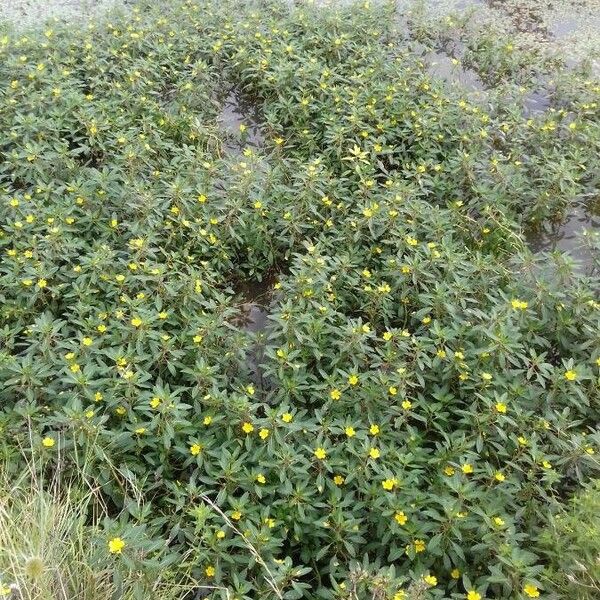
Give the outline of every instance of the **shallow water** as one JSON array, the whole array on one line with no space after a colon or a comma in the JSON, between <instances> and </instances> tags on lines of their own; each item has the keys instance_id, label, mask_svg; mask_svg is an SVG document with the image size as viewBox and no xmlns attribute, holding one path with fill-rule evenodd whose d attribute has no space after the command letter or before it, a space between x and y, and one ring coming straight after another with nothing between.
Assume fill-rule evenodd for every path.
<instances>
[{"instance_id":1,"label":"shallow water","mask_svg":"<svg viewBox=\"0 0 600 600\"><path fill-rule=\"evenodd\" d=\"M585 243L586 237L593 236L600 239L600 214L592 211L581 202L570 208L564 220L554 223L547 223L540 230L530 230L525 233L527 242L531 250L536 253L554 251L558 250L569 254L584 269L592 264L593 258Z\"/></svg>"},{"instance_id":2,"label":"shallow water","mask_svg":"<svg viewBox=\"0 0 600 600\"><path fill-rule=\"evenodd\" d=\"M264 142L264 136L261 130L261 119L257 108L242 97L238 90L232 88L223 102L221 111L217 119L219 126L227 135L227 141L224 149L229 153L239 153L246 146L251 146L257 148L263 146ZM239 128L243 125L247 128L243 134Z\"/></svg>"},{"instance_id":3,"label":"shallow water","mask_svg":"<svg viewBox=\"0 0 600 600\"><path fill-rule=\"evenodd\" d=\"M240 318L235 324L240 330L249 334L252 339L252 343L246 355L246 364L250 372L251 379L258 389L264 389L265 383L261 366L266 340L266 330L269 323L270 310L273 288L276 278L276 272L270 272L261 281L248 279L236 282L235 289L236 296L239 298Z\"/></svg>"},{"instance_id":4,"label":"shallow water","mask_svg":"<svg viewBox=\"0 0 600 600\"><path fill-rule=\"evenodd\" d=\"M550 95L549 90L542 88L529 93L523 98L523 112L525 116L531 116L545 112L550 107Z\"/></svg>"},{"instance_id":5,"label":"shallow water","mask_svg":"<svg viewBox=\"0 0 600 600\"><path fill-rule=\"evenodd\" d=\"M271 276L262 278L262 281L252 280L246 280L238 283L235 287L235 291L241 302L240 306L242 313L242 318L241 327L245 330L254 333L261 333L266 327L269 314L269 308L274 281L274 277Z\"/></svg>"},{"instance_id":6,"label":"shallow water","mask_svg":"<svg viewBox=\"0 0 600 600\"><path fill-rule=\"evenodd\" d=\"M427 62L429 74L448 83L452 86L456 86L468 92L473 92L477 95L484 96L485 86L479 75L473 70L465 67L461 62L455 63L452 56L440 51L431 51L424 57Z\"/></svg>"}]
</instances>

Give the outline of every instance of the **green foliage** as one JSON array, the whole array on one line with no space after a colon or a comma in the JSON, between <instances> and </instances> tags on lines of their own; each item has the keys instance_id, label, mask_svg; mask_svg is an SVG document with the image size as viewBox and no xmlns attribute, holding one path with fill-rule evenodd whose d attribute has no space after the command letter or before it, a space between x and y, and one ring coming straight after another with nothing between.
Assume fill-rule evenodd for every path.
<instances>
[{"instance_id":1,"label":"green foliage","mask_svg":"<svg viewBox=\"0 0 600 600\"><path fill-rule=\"evenodd\" d=\"M215 585L214 598L319 598L374 597L463 598L468 591L491 597L535 597L544 565L538 538L565 492L597 473L600 361L598 279L577 274L567 261L555 271L526 251L520 227L555 216L598 183L598 84L580 81L587 98L533 119L523 116L516 100L482 106L438 84L398 37L391 8L359 5L341 10L239 6L235 3L187 2L143 10L80 31L58 27L23 37L0 38L1 109L0 172L0 394L4 452L17 465L12 449L26 437L28 419L48 467L78 468L74 457L83 453L113 517L127 504L126 481L135 480L145 501L118 535L127 543L119 558L131 560L128 527L148 526L154 536L168 538L170 561L185 556L205 585ZM219 106L232 85L262 109L264 147L252 147L219 131ZM267 325L258 333L245 326L244 283L270 284Z\"/></svg>"},{"instance_id":2,"label":"green foliage","mask_svg":"<svg viewBox=\"0 0 600 600\"><path fill-rule=\"evenodd\" d=\"M600 590L600 535L598 517L600 510L600 481L594 480L583 490L573 497L567 507L553 517L541 536L542 546L550 561L549 574L553 583L559 591L561 597L573 597L589 599L597 597Z\"/></svg>"}]
</instances>

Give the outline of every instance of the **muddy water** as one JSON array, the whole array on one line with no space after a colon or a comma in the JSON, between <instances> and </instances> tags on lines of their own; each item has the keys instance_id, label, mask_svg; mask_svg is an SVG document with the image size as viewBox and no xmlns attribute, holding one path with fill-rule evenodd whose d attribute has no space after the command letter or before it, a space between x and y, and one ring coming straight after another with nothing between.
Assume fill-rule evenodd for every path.
<instances>
[{"instance_id":1,"label":"muddy water","mask_svg":"<svg viewBox=\"0 0 600 600\"><path fill-rule=\"evenodd\" d=\"M269 308L275 276L268 273L261 281L250 279L240 280L235 284L234 289L241 315L234 325L252 336L253 340L246 359L253 383L260 388L264 387L260 364L262 360L266 340L265 331L268 324ZM244 98L236 88L232 88L222 101L221 111L217 118L217 122L226 139L223 149L226 157L234 157L241 154L245 147L260 148L264 146L264 136L261 126L262 120L258 108ZM246 128L243 132L240 127Z\"/></svg>"},{"instance_id":2,"label":"muddy water","mask_svg":"<svg viewBox=\"0 0 600 600\"><path fill-rule=\"evenodd\" d=\"M221 130L226 133L227 139L225 146L226 153L239 154L246 145L256 148L262 147L264 143L264 136L261 130L261 118L257 108L242 97L238 90L232 88L224 99L221 111L217 120ZM241 131L240 127L246 127L245 131Z\"/></svg>"},{"instance_id":3,"label":"muddy water","mask_svg":"<svg viewBox=\"0 0 600 600\"><path fill-rule=\"evenodd\" d=\"M269 275L260 281L256 280L246 280L238 282L235 287L236 295L240 298L241 302L240 307L243 314L243 321L242 325L245 330L254 333L259 333L263 332L267 325L267 321L269 313L269 307L273 291L273 286L275 282L275 275Z\"/></svg>"},{"instance_id":4,"label":"muddy water","mask_svg":"<svg viewBox=\"0 0 600 600\"><path fill-rule=\"evenodd\" d=\"M270 312L269 308L271 301L273 286L275 279L275 275L269 275L260 281L254 280L246 280L238 283L235 290L240 300L241 318L237 325L252 336L252 344L246 356L246 360L253 383L260 389L264 389L265 385L261 364L263 360L264 350L267 340L266 330L268 325Z\"/></svg>"},{"instance_id":5,"label":"muddy water","mask_svg":"<svg viewBox=\"0 0 600 600\"><path fill-rule=\"evenodd\" d=\"M600 212L595 213L583 203L576 203L569 210L564 220L557 223L546 223L543 228L535 231L531 230L525 232L528 245L533 252L549 252L557 250L568 254L576 261L581 269L585 270L595 262L589 248L589 238L593 236L596 240L600 240Z\"/></svg>"},{"instance_id":6,"label":"muddy water","mask_svg":"<svg viewBox=\"0 0 600 600\"><path fill-rule=\"evenodd\" d=\"M523 106L524 116L531 117L544 112L550 107L550 92L542 87L542 88L529 93L523 98Z\"/></svg>"},{"instance_id":7,"label":"muddy water","mask_svg":"<svg viewBox=\"0 0 600 600\"><path fill-rule=\"evenodd\" d=\"M450 85L480 97L485 97L485 87L483 82L479 76L475 71L465 67L452 56L439 51L433 51L424 56L428 66L428 71L431 76L444 81Z\"/></svg>"}]
</instances>

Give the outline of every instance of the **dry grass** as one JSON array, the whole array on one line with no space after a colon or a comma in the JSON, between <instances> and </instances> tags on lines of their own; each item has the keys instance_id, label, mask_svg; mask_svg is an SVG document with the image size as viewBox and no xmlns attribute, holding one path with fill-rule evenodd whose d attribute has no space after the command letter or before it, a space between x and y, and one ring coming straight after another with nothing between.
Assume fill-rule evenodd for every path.
<instances>
[{"instance_id":1,"label":"dry grass","mask_svg":"<svg viewBox=\"0 0 600 600\"><path fill-rule=\"evenodd\" d=\"M97 524L105 513L100 497L94 487L66 483L57 475L48 482L41 478L39 466L29 460L27 469L16 479L10 477L7 469L2 469L0 480L0 590L5 596L21 600L130 600L146 597L159 598L163 600L177 600L188 596L196 587L190 578L183 585L161 580L160 576L141 579L141 574L124 565L108 553L99 540L105 541Z\"/></svg>"}]
</instances>

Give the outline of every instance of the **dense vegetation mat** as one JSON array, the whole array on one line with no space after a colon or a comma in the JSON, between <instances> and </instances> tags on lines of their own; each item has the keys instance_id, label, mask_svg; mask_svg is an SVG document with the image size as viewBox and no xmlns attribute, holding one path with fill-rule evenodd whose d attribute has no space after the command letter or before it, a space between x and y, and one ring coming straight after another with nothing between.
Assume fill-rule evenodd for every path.
<instances>
[{"instance_id":1,"label":"dense vegetation mat","mask_svg":"<svg viewBox=\"0 0 600 600\"><path fill-rule=\"evenodd\" d=\"M214 598L535 598L554 589L544 567L554 558L543 538L552 515L597 472L600 361L598 279L576 271L568 259L531 256L520 235L522 225L545 222L575 198L598 189L599 84L572 75L547 112L527 118L516 101L477 103L433 80L396 30L394 9L363 4L338 10L214 2L184 2L153 10L142 7L85 29L62 27L0 38L0 393L3 454L19 469L18 451L31 436L48 469L75 470L81 455L115 516L126 503L129 480L142 489L145 507L107 526L107 551L118 560L151 560L157 548L147 538L165 539L173 561L182 555ZM249 131L243 123L234 139L220 128L220 106L231 89L260 111L262 144L245 144ZM246 289L259 282L268 316L260 328L248 327Z\"/></svg>"}]
</instances>

